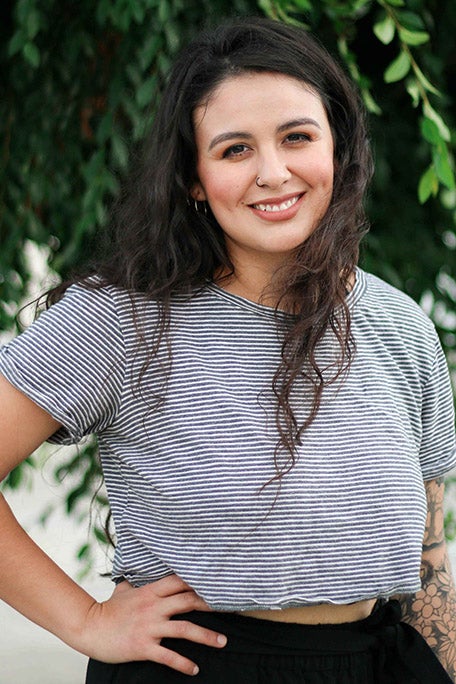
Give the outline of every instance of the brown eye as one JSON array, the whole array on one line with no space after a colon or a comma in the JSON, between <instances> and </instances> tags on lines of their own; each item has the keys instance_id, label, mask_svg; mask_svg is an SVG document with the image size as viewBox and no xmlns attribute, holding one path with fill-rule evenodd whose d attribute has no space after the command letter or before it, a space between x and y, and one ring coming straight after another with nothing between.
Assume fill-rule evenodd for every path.
<instances>
[{"instance_id":1,"label":"brown eye","mask_svg":"<svg viewBox=\"0 0 456 684\"><path fill-rule=\"evenodd\" d=\"M293 142L307 142L312 140L311 136L307 134L301 133L291 133L286 137L286 141Z\"/></svg>"},{"instance_id":2,"label":"brown eye","mask_svg":"<svg viewBox=\"0 0 456 684\"><path fill-rule=\"evenodd\" d=\"M226 149L223 154L223 158L227 158L235 156L238 156L244 153L248 148L246 145L242 144L235 144Z\"/></svg>"}]
</instances>

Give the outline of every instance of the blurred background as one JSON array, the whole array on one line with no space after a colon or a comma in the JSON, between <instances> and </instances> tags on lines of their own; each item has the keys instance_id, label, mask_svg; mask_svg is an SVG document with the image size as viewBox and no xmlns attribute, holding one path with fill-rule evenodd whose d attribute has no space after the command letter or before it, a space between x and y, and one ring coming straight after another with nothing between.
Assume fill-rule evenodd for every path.
<instances>
[{"instance_id":1,"label":"blurred background","mask_svg":"<svg viewBox=\"0 0 456 684\"><path fill-rule=\"evenodd\" d=\"M456 368L456 190L454 178L454 153L456 138L456 3L452 0L58 0L5 0L0 7L0 343L5 342L33 319L34 307L20 308L78 269L92 255L98 234L109 224L109 212L129 169L139 154L173 57L197 30L226 16L267 15L281 21L300 24L319 37L357 83L367 108L377 170L367 202L372 227L362 250L361 265L411 295L434 320L454 375ZM43 448L9 476L1 487L25 526L48 553L101 600L111 592L110 581L101 574L109 572L110 556L104 529L107 507L93 441L77 449ZM83 682L86 660L2 605L0 609L0 684ZM453 477L447 479L450 496L446 519L447 537L452 540L455 530Z\"/></svg>"}]
</instances>

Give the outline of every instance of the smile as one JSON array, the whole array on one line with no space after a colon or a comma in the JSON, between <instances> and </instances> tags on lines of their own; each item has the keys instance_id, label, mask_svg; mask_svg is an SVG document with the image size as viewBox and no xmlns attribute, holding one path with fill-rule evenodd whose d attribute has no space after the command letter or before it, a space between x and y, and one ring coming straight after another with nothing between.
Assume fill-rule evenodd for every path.
<instances>
[{"instance_id":1,"label":"smile","mask_svg":"<svg viewBox=\"0 0 456 684\"><path fill-rule=\"evenodd\" d=\"M253 208L265 212L279 212L288 209L298 202L301 196L302 195L297 195L279 204L252 204Z\"/></svg>"}]
</instances>

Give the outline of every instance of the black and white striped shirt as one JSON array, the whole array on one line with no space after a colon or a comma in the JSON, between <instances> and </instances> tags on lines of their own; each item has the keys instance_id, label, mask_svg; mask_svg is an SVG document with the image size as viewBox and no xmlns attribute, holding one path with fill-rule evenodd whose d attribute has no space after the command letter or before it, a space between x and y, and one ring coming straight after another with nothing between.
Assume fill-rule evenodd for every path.
<instances>
[{"instance_id":1,"label":"black and white striped shirt","mask_svg":"<svg viewBox=\"0 0 456 684\"><path fill-rule=\"evenodd\" d=\"M284 607L325 602L348 603L372 597L417 591L426 506L423 481L443 475L456 464L453 403L446 363L432 323L412 300L377 278L358 270L356 284L349 296L357 351L348 375L326 389L318 416L303 438L297 464L284 479L276 502L276 484L261 488L274 475L273 453L277 438L271 380L280 358L280 343L274 311L209 285L193 299L175 298L171 325L172 365L163 347L143 372L148 350L138 343L129 294L113 287L91 290L75 285L25 332L0 350L0 373L64 425L51 441L69 444L97 432L102 460L118 541L112 575L140 586L175 571L215 609L230 610ZM156 305L135 294L135 304L147 340L155 338L157 316ZM305 387L297 386L293 396L298 415L304 417L308 404ZM319 351L323 366L334 360L334 342L328 334Z\"/></svg>"}]
</instances>

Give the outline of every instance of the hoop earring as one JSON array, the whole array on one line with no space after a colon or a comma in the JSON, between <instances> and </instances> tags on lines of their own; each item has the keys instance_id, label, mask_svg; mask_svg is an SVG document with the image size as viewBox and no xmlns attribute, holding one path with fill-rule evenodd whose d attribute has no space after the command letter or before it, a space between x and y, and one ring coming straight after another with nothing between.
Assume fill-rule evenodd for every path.
<instances>
[{"instance_id":1,"label":"hoop earring","mask_svg":"<svg viewBox=\"0 0 456 684\"><path fill-rule=\"evenodd\" d=\"M194 200L194 207L196 212L199 213L203 213L206 217L207 215L207 205L206 201L201 201L201 202L195 199ZM202 208L200 210L200 204Z\"/></svg>"}]
</instances>

